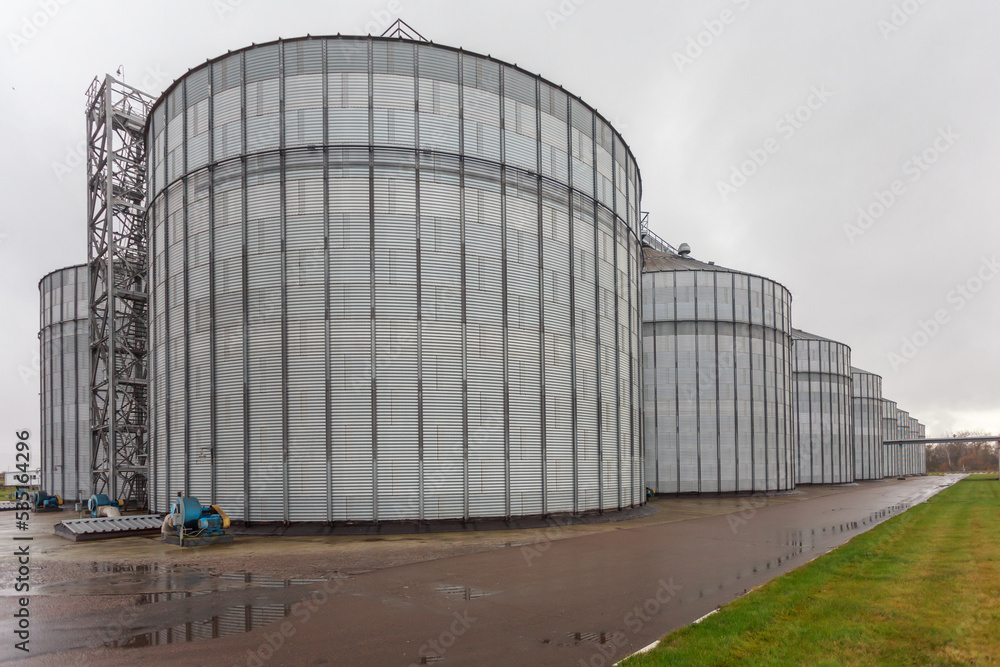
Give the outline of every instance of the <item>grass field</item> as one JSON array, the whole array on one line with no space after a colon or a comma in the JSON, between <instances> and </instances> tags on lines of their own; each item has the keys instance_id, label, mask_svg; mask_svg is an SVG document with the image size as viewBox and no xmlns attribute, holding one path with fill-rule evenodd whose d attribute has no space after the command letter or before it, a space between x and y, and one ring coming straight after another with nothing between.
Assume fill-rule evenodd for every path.
<instances>
[{"instance_id":1,"label":"grass field","mask_svg":"<svg viewBox=\"0 0 1000 667\"><path fill-rule=\"evenodd\" d=\"M837 549L727 605L697 625L686 627L667 636L655 650L622 662L629 667L671 665L1000 665L1000 483L994 475L971 476Z\"/></svg>"}]
</instances>

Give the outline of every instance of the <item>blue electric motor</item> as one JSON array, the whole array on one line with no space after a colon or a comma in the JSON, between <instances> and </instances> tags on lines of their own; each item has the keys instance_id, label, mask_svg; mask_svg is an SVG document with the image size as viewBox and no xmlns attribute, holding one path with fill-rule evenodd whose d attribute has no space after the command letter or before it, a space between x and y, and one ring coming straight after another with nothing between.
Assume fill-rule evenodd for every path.
<instances>
[{"instance_id":1,"label":"blue electric motor","mask_svg":"<svg viewBox=\"0 0 1000 667\"><path fill-rule=\"evenodd\" d=\"M199 500L195 497L186 497L178 496L171 508L171 517L174 528L179 531L182 526L186 534L195 533L203 537L223 535L230 524L229 518L218 505L202 506Z\"/></svg>"},{"instance_id":2,"label":"blue electric motor","mask_svg":"<svg viewBox=\"0 0 1000 667\"><path fill-rule=\"evenodd\" d=\"M88 509L92 517L98 517L100 514L100 507L110 506L118 508L120 511L124 506L124 502L113 500L105 494L93 494L88 501Z\"/></svg>"},{"instance_id":3,"label":"blue electric motor","mask_svg":"<svg viewBox=\"0 0 1000 667\"><path fill-rule=\"evenodd\" d=\"M63 503L62 499L59 495L51 496L42 490L29 493L29 499L33 508L37 510L51 510L58 509Z\"/></svg>"}]
</instances>

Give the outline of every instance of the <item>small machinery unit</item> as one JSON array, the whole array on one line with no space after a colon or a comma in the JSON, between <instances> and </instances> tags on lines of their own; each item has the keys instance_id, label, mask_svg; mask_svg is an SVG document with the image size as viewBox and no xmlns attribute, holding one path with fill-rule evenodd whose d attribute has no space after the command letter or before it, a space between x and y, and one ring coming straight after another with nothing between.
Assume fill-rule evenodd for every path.
<instances>
[{"instance_id":1,"label":"small machinery unit","mask_svg":"<svg viewBox=\"0 0 1000 667\"><path fill-rule=\"evenodd\" d=\"M58 495L49 495L44 490L30 491L30 492L19 489L15 495L18 500L26 496L32 510L38 512L62 511L63 498Z\"/></svg>"},{"instance_id":2,"label":"small machinery unit","mask_svg":"<svg viewBox=\"0 0 1000 667\"><path fill-rule=\"evenodd\" d=\"M113 500L104 494L93 494L88 501L88 508L91 517L117 517L121 516L121 511L124 506L124 501L120 500Z\"/></svg>"},{"instance_id":3,"label":"small machinery unit","mask_svg":"<svg viewBox=\"0 0 1000 667\"><path fill-rule=\"evenodd\" d=\"M225 531L230 527L230 520L226 513L217 505L202 506L197 497L184 497L179 493L171 507L171 513L164 520L162 527L163 540L167 543L182 546L198 546L230 542L235 539Z\"/></svg>"}]
</instances>

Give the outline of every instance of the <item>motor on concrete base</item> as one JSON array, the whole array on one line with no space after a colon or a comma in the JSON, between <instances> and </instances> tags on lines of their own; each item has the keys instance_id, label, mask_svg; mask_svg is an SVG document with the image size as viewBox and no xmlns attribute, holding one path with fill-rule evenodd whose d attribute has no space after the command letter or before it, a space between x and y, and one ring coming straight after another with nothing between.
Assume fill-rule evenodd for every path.
<instances>
[{"instance_id":1,"label":"motor on concrete base","mask_svg":"<svg viewBox=\"0 0 1000 667\"><path fill-rule=\"evenodd\" d=\"M93 494L88 501L88 507L91 517L116 517L121 516L121 509L124 508L124 501L120 500L114 500L103 494Z\"/></svg>"},{"instance_id":2,"label":"motor on concrete base","mask_svg":"<svg viewBox=\"0 0 1000 667\"><path fill-rule=\"evenodd\" d=\"M38 491L30 492L28 496L31 506L34 511L61 511L61 505L63 505L63 500L61 496L57 495L48 495L43 489Z\"/></svg>"},{"instance_id":3,"label":"motor on concrete base","mask_svg":"<svg viewBox=\"0 0 1000 667\"><path fill-rule=\"evenodd\" d=\"M197 546L229 542L233 542L233 537L224 531L230 527L230 520L227 514L217 505L202 506L197 497L184 497L179 493L172 505L170 515L163 521L162 534L165 542L181 546Z\"/></svg>"}]
</instances>

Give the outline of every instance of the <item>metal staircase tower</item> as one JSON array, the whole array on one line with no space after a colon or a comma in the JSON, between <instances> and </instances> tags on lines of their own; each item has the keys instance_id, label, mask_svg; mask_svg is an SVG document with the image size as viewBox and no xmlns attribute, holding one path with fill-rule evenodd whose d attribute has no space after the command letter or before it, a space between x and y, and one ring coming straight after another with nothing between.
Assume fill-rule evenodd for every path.
<instances>
[{"instance_id":1,"label":"metal staircase tower","mask_svg":"<svg viewBox=\"0 0 1000 667\"><path fill-rule=\"evenodd\" d=\"M108 75L95 79L87 94L87 152L89 307L91 378L91 454L94 493L125 501L127 508L147 507L148 451L148 241L146 221L146 152L144 126L154 98Z\"/></svg>"}]
</instances>

